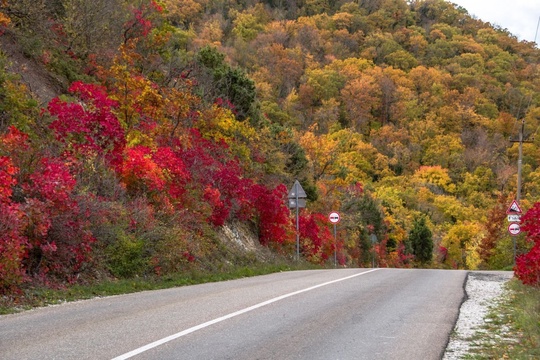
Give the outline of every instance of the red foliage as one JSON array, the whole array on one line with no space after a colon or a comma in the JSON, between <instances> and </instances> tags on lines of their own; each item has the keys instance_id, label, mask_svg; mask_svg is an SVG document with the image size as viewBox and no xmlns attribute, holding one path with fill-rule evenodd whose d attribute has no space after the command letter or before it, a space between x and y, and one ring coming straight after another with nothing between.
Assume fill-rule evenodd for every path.
<instances>
[{"instance_id":1,"label":"red foliage","mask_svg":"<svg viewBox=\"0 0 540 360\"><path fill-rule=\"evenodd\" d=\"M27 269L32 275L44 278L50 273L55 277L66 280L71 281L83 264L89 261L91 250L90 246L95 240L88 229L88 224L84 215L80 213L78 202L73 191L76 184L75 180L64 163L57 159L42 158L41 162L34 172L29 177L29 181L21 185L26 196L25 203L21 205L21 210L24 211L27 223L24 229L24 234L28 241L28 251L25 261Z\"/></svg>"},{"instance_id":2,"label":"red foliage","mask_svg":"<svg viewBox=\"0 0 540 360\"><path fill-rule=\"evenodd\" d=\"M149 148L142 146L134 146L136 147L126 149L126 156L121 171L122 180L130 192L137 195L143 193L162 190L165 185L165 181L163 171L154 161L152 158L152 153Z\"/></svg>"},{"instance_id":3,"label":"red foliage","mask_svg":"<svg viewBox=\"0 0 540 360\"><path fill-rule=\"evenodd\" d=\"M9 203L12 192L12 186L16 185L16 180L14 177L18 170L12 163L11 159L4 156L0 156L0 203Z\"/></svg>"},{"instance_id":4,"label":"red foliage","mask_svg":"<svg viewBox=\"0 0 540 360\"><path fill-rule=\"evenodd\" d=\"M170 148L168 147L160 147L153 153L152 158L157 166L166 170L165 182L166 181L165 186L171 198L177 200L181 199L185 192L185 186L190 181L191 177L181 157Z\"/></svg>"},{"instance_id":5,"label":"red foliage","mask_svg":"<svg viewBox=\"0 0 540 360\"><path fill-rule=\"evenodd\" d=\"M537 242L530 251L526 254L519 256L516 260L516 265L514 270L516 275L524 284L533 286L540 287L540 242Z\"/></svg>"},{"instance_id":6,"label":"red foliage","mask_svg":"<svg viewBox=\"0 0 540 360\"><path fill-rule=\"evenodd\" d=\"M79 102L66 102L56 98L51 101L48 106L49 113L57 118L50 125L57 140L65 145L67 150L77 154L86 155L94 153L105 156L112 166L119 166L125 144L124 132L118 120L112 111L117 106L116 102L108 98L105 88L97 85L75 82L68 90L79 98Z\"/></svg>"},{"instance_id":7,"label":"red foliage","mask_svg":"<svg viewBox=\"0 0 540 360\"><path fill-rule=\"evenodd\" d=\"M221 194L219 190L215 188L209 186L204 189L204 199L212 208L212 214L209 219L210 222L216 226L220 226L224 224L230 214L229 210L221 199Z\"/></svg>"},{"instance_id":8,"label":"red foliage","mask_svg":"<svg viewBox=\"0 0 540 360\"><path fill-rule=\"evenodd\" d=\"M5 292L14 290L16 286L23 282L26 278L22 262L25 251L26 239L21 235L22 223L22 214L18 204L14 204L11 200L12 188L16 183L14 176L18 169L13 165L10 158L1 156L0 159L0 294Z\"/></svg>"},{"instance_id":9,"label":"red foliage","mask_svg":"<svg viewBox=\"0 0 540 360\"><path fill-rule=\"evenodd\" d=\"M286 206L287 188L282 184L272 190L268 189L262 185L256 184L251 189L249 196L251 204L256 210L258 215L259 237L260 243L264 245L271 243L283 244L287 241L289 232L292 229L290 219L290 212Z\"/></svg>"},{"instance_id":10,"label":"red foliage","mask_svg":"<svg viewBox=\"0 0 540 360\"><path fill-rule=\"evenodd\" d=\"M214 173L215 185L220 191L223 197L224 205L229 211L231 216L235 216L241 219L248 219L252 212L252 206L249 199L249 194L252 190L253 182L249 179L244 178L242 171L238 163L233 161L229 161Z\"/></svg>"},{"instance_id":11,"label":"red foliage","mask_svg":"<svg viewBox=\"0 0 540 360\"><path fill-rule=\"evenodd\" d=\"M162 12L163 8L155 1L150 1L148 5L144 3L137 8L132 9L133 18L124 24L124 42L141 37L145 37L149 34L153 27L151 20L149 19L150 15L154 12Z\"/></svg>"},{"instance_id":12,"label":"red foliage","mask_svg":"<svg viewBox=\"0 0 540 360\"><path fill-rule=\"evenodd\" d=\"M540 287L540 203L536 203L522 218L523 223L522 230L527 232L527 240L534 243L532 249L526 254L517 257L514 272L517 277L525 284L533 286Z\"/></svg>"},{"instance_id":13,"label":"red foliage","mask_svg":"<svg viewBox=\"0 0 540 360\"><path fill-rule=\"evenodd\" d=\"M237 161L231 157L226 143L222 142L217 143L211 140L203 138L197 130L192 130L189 135L189 147L176 149L177 157L182 159L186 170L190 175L192 186L201 188L203 192L203 198L212 207L212 214L208 220L216 226L223 225L225 221L235 217L242 219L248 219L253 212L249 194L253 185L251 180L246 178L242 169Z\"/></svg>"},{"instance_id":14,"label":"red foliage","mask_svg":"<svg viewBox=\"0 0 540 360\"><path fill-rule=\"evenodd\" d=\"M10 154L10 158L0 157L0 214L0 272L9 271L8 275L2 277L1 289L13 289L30 276L41 279L46 282L60 280L72 281L83 265L90 260L90 244L95 241L88 229L89 225L85 215L81 213L75 191L76 181L64 159L44 157L42 153L32 147L27 135L12 127L9 132L1 137L0 147L2 151ZM12 193L14 188L18 189L16 195Z\"/></svg>"},{"instance_id":15,"label":"red foliage","mask_svg":"<svg viewBox=\"0 0 540 360\"><path fill-rule=\"evenodd\" d=\"M23 185L23 189L30 195L39 199L45 202L50 202L50 207L55 207L57 211L74 207L75 203L70 199L70 195L76 185L76 181L70 173L66 165L57 159L42 158L38 171L29 176L30 182Z\"/></svg>"},{"instance_id":16,"label":"red foliage","mask_svg":"<svg viewBox=\"0 0 540 360\"><path fill-rule=\"evenodd\" d=\"M11 126L6 134L0 137L0 149L4 152L10 155L13 164L20 164L26 162L25 158L28 157L29 152L30 148L29 143L29 137L14 126Z\"/></svg>"},{"instance_id":17,"label":"red foliage","mask_svg":"<svg viewBox=\"0 0 540 360\"><path fill-rule=\"evenodd\" d=\"M229 109L233 114L237 115L238 112L235 107L233 103L227 99L224 100L223 98L219 97L213 102L218 106L227 109Z\"/></svg>"},{"instance_id":18,"label":"red foliage","mask_svg":"<svg viewBox=\"0 0 540 360\"><path fill-rule=\"evenodd\" d=\"M302 251L307 258L318 259L322 264L334 254L334 250L336 247L334 236L327 225L328 221L326 216L319 213L309 214L299 216L299 223L300 237L304 246L303 247Z\"/></svg>"}]
</instances>

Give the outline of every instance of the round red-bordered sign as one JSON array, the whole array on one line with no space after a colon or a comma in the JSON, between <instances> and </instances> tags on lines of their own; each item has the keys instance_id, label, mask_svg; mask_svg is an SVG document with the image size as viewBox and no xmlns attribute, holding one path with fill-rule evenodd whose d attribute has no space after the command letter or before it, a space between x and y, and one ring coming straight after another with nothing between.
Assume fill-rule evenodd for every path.
<instances>
[{"instance_id":1,"label":"round red-bordered sign","mask_svg":"<svg viewBox=\"0 0 540 360\"><path fill-rule=\"evenodd\" d=\"M518 235L520 232L521 231L520 226L518 223L510 223L508 227L508 232L512 235Z\"/></svg>"},{"instance_id":2,"label":"round red-bordered sign","mask_svg":"<svg viewBox=\"0 0 540 360\"><path fill-rule=\"evenodd\" d=\"M329 218L330 222L334 223L335 224L339 222L340 221L340 217L339 213L335 212L333 212L329 214Z\"/></svg>"}]
</instances>

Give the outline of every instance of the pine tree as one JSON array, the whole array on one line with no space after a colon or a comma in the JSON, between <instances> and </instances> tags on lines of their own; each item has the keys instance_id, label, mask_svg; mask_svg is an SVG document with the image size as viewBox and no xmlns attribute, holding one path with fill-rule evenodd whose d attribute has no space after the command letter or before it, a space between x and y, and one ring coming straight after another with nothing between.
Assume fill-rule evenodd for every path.
<instances>
[{"instance_id":1,"label":"pine tree","mask_svg":"<svg viewBox=\"0 0 540 360\"><path fill-rule=\"evenodd\" d=\"M409 240L412 246L413 253L416 260L422 264L428 263L432 260L433 252L433 248L432 233L426 224L426 219L424 215L415 219L413 227L409 233Z\"/></svg>"}]
</instances>

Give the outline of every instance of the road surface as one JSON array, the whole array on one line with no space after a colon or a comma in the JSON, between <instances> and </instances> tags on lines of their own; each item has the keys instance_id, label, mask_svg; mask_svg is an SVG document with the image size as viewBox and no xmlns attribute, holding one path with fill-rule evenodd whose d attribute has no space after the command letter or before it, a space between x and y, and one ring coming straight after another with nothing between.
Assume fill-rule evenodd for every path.
<instances>
[{"instance_id":1,"label":"road surface","mask_svg":"<svg viewBox=\"0 0 540 360\"><path fill-rule=\"evenodd\" d=\"M36 309L17 314L0 316L0 359L117 359L311 359L375 359L425 360L441 358L458 315L460 305L463 300L467 271L395 269L340 269L336 270L292 271L230 281L95 299Z\"/></svg>"}]
</instances>

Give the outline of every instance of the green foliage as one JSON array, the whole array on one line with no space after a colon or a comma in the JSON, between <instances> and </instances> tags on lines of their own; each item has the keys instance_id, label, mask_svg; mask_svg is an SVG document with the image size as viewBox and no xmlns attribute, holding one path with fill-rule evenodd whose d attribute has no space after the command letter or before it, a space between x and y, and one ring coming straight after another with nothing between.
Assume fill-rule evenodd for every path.
<instances>
[{"instance_id":1,"label":"green foliage","mask_svg":"<svg viewBox=\"0 0 540 360\"><path fill-rule=\"evenodd\" d=\"M145 249L145 243L141 240L136 238L132 235L121 233L116 235L116 242L108 246L105 251L107 258L107 265L113 275L122 278L127 278L144 275L148 268L148 258L146 258Z\"/></svg>"},{"instance_id":2,"label":"green foliage","mask_svg":"<svg viewBox=\"0 0 540 360\"><path fill-rule=\"evenodd\" d=\"M419 263L423 265L428 264L432 261L433 255L433 244L432 233L427 225L425 216L420 216L414 220L412 228L409 233L409 241L412 247L412 252Z\"/></svg>"},{"instance_id":3,"label":"green foliage","mask_svg":"<svg viewBox=\"0 0 540 360\"><path fill-rule=\"evenodd\" d=\"M14 126L27 132L34 128L35 119L38 115L38 105L36 100L32 99L28 92L27 88L18 77L8 72L8 61L4 54L0 53L0 133L6 132L9 126Z\"/></svg>"},{"instance_id":4,"label":"green foliage","mask_svg":"<svg viewBox=\"0 0 540 360\"><path fill-rule=\"evenodd\" d=\"M205 96L212 102L218 99L226 100L230 101L233 106L233 110L239 120L251 119L252 123L257 124L259 116L256 100L255 82L248 77L243 69L237 68L233 68L224 61L224 55L220 53L215 47L206 46L197 53L197 59L211 77L209 84L203 84Z\"/></svg>"}]
</instances>

